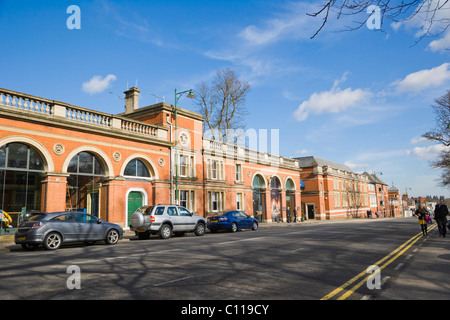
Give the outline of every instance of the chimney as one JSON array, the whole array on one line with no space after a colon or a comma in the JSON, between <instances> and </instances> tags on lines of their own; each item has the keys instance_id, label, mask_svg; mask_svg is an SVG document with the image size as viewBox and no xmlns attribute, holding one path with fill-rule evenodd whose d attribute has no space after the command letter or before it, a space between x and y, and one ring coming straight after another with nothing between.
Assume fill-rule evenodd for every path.
<instances>
[{"instance_id":1,"label":"chimney","mask_svg":"<svg viewBox=\"0 0 450 320\"><path fill-rule=\"evenodd\" d=\"M139 93L141 92L137 87L133 87L124 92L125 94L125 114L131 113L137 110L138 109Z\"/></svg>"}]
</instances>

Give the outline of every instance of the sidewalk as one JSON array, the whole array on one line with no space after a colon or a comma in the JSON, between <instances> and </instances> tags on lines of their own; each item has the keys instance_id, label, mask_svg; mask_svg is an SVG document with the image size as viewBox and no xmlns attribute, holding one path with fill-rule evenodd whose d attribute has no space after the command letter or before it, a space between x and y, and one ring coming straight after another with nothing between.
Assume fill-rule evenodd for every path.
<instances>
[{"instance_id":1,"label":"sidewalk","mask_svg":"<svg viewBox=\"0 0 450 320\"><path fill-rule=\"evenodd\" d=\"M375 296L375 300L446 300L450 299L450 284L448 280L450 276L450 236L448 233L446 238L440 237L437 228L434 228L424 239L423 243L419 243L411 253L412 257L405 256L398 263L400 274L393 280L389 280L387 284L387 288L383 290L381 294Z\"/></svg>"}]
</instances>

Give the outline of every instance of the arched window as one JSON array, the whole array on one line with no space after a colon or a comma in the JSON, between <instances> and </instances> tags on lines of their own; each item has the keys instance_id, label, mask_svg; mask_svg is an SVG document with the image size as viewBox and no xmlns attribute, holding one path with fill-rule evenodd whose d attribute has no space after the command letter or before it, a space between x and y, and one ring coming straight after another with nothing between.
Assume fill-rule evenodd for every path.
<instances>
[{"instance_id":1,"label":"arched window","mask_svg":"<svg viewBox=\"0 0 450 320\"><path fill-rule=\"evenodd\" d=\"M67 210L82 211L98 216L99 212L99 193L102 179L105 177L105 170L102 162L93 154L89 152L80 152L71 159L68 168L69 177L68 177L66 205Z\"/></svg>"},{"instance_id":2,"label":"arched window","mask_svg":"<svg viewBox=\"0 0 450 320\"><path fill-rule=\"evenodd\" d=\"M253 213L255 218L259 221L267 220L266 207L266 189L264 178L258 174L254 176L252 183L253 195Z\"/></svg>"},{"instance_id":3,"label":"arched window","mask_svg":"<svg viewBox=\"0 0 450 320\"><path fill-rule=\"evenodd\" d=\"M132 177L145 178L150 178L151 176L147 167L141 160L137 159L132 159L127 165L124 171L124 176Z\"/></svg>"},{"instance_id":4,"label":"arched window","mask_svg":"<svg viewBox=\"0 0 450 320\"><path fill-rule=\"evenodd\" d=\"M36 212L41 210L41 179L44 172L44 161L36 150L31 146L21 143L10 143L0 147L0 209L10 214L15 214Z\"/></svg>"},{"instance_id":5,"label":"arched window","mask_svg":"<svg viewBox=\"0 0 450 320\"><path fill-rule=\"evenodd\" d=\"M265 183L263 177L259 175L255 175L253 179L252 186L254 188L265 188Z\"/></svg>"},{"instance_id":6,"label":"arched window","mask_svg":"<svg viewBox=\"0 0 450 320\"><path fill-rule=\"evenodd\" d=\"M272 221L277 222L282 221L282 211L281 190L281 185L280 180L276 177L272 177L270 181L271 209L272 217Z\"/></svg>"}]
</instances>

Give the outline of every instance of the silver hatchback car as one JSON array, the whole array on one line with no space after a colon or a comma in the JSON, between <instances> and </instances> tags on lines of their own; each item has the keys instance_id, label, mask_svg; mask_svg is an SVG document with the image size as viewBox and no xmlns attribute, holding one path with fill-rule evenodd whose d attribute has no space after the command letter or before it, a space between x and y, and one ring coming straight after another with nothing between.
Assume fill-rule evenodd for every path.
<instances>
[{"instance_id":1,"label":"silver hatchback car","mask_svg":"<svg viewBox=\"0 0 450 320\"><path fill-rule=\"evenodd\" d=\"M42 243L47 250L57 250L63 243L76 242L93 242L103 240L108 244L116 244L123 236L123 229L118 225L111 223L105 222L92 215L81 212L57 212L53 213L40 213L33 215L30 219L19 224L17 231L15 233L15 244L21 244L24 249L31 249L36 247Z\"/></svg>"}]
</instances>

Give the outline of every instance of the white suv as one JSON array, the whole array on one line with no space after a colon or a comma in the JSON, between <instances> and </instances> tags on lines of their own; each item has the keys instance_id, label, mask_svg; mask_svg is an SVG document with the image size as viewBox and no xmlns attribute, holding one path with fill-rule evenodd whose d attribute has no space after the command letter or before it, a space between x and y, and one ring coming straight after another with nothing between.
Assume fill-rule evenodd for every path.
<instances>
[{"instance_id":1,"label":"white suv","mask_svg":"<svg viewBox=\"0 0 450 320\"><path fill-rule=\"evenodd\" d=\"M158 205L154 206L143 206L136 210L132 215L130 219L131 224L130 229L135 232L139 239L148 239L151 234L158 234L163 239L169 239L173 231L176 236L181 236L188 232L193 232L198 236L204 235L206 228L206 222L205 218L195 215L182 206L174 205Z\"/></svg>"}]
</instances>

